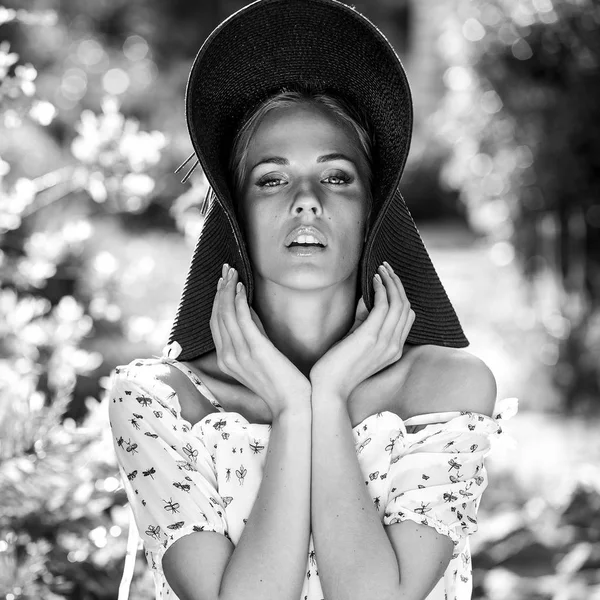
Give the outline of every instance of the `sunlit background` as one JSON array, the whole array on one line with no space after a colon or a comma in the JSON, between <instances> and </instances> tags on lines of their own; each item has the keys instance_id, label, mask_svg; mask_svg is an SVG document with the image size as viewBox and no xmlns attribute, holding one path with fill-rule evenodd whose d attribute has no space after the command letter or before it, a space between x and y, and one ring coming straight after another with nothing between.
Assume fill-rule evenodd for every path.
<instances>
[{"instance_id":1,"label":"sunlit background","mask_svg":"<svg viewBox=\"0 0 600 600\"><path fill-rule=\"evenodd\" d=\"M115 599L123 567L129 512L116 467L103 394L111 369L134 358L160 354L169 331L201 221L199 209L207 182L197 171L185 185L173 171L191 153L183 102L187 74L196 51L212 28L245 2L229 0L198 2L146 0L0 0L0 598L15 599ZM485 360L497 377L499 398L518 397L520 412L503 426L508 436L489 458L490 485L481 504L479 532L472 538L475 600L591 600L600 598L600 443L598 412L600 392L600 4L592 0L358 0L352 4L378 24L402 57L413 89L416 117L414 139L401 188L471 344L467 350ZM130 598L153 598L153 582L140 549Z\"/></svg>"}]
</instances>

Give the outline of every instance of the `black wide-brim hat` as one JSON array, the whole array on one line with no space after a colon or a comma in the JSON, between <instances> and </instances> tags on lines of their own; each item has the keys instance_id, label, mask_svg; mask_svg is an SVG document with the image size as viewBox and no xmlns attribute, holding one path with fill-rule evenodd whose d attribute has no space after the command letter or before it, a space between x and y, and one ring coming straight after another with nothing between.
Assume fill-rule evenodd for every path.
<instances>
[{"instance_id":1,"label":"black wide-brim hat","mask_svg":"<svg viewBox=\"0 0 600 600\"><path fill-rule=\"evenodd\" d=\"M224 262L234 267L247 290L248 303L252 304L254 280L246 244L235 212L228 169L233 140L245 116L267 98L283 90L308 89L343 97L368 118L374 134L373 163L373 206L369 233L364 246L359 272L361 292L368 310L372 309L374 296L372 280L378 266L386 259L401 279L416 317L406 341L413 345L429 344L460 348L469 344L398 187L409 151L413 120L412 100L408 81L402 64L387 39L369 20L352 8L335 0L258 0L236 12L217 27L202 45L191 68L186 90L186 119L195 154L210 185L205 221L194 254L169 340L179 343L178 360L192 360L214 349L210 320L217 284Z\"/></svg>"}]
</instances>

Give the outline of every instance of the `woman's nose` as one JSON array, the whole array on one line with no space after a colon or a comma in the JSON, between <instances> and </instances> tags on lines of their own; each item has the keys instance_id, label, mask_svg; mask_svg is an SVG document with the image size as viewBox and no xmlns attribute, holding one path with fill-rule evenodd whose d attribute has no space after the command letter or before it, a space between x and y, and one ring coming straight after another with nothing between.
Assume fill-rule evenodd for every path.
<instances>
[{"instance_id":1,"label":"woman's nose","mask_svg":"<svg viewBox=\"0 0 600 600\"><path fill-rule=\"evenodd\" d=\"M321 200L317 191L309 184L304 184L299 187L295 194L293 208L295 212L300 212L300 210L307 211L313 211L317 213L320 213L322 209Z\"/></svg>"}]
</instances>

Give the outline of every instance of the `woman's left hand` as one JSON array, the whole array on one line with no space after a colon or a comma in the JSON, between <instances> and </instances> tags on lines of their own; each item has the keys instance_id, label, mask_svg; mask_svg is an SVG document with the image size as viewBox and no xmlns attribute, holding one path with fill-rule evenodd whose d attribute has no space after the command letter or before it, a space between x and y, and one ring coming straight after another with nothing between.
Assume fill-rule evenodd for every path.
<instances>
[{"instance_id":1,"label":"woman's left hand","mask_svg":"<svg viewBox=\"0 0 600 600\"><path fill-rule=\"evenodd\" d=\"M402 356L405 342L416 316L410 305L400 278L389 267L381 266L378 270L384 282L374 277L374 308L368 313L362 296L357 306L354 324L348 334L328 350L313 366L309 375L312 386L347 400L356 386L369 377L399 360Z\"/></svg>"}]
</instances>

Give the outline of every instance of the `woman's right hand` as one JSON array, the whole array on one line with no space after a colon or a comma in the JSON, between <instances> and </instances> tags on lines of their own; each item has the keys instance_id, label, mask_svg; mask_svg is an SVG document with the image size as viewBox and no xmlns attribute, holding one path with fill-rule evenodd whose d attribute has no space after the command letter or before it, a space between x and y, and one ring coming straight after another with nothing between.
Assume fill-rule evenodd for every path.
<instances>
[{"instance_id":1,"label":"woman's right hand","mask_svg":"<svg viewBox=\"0 0 600 600\"><path fill-rule=\"evenodd\" d=\"M258 315L248 305L244 285L236 294L237 272L234 268L229 269L230 278L227 277L228 272L224 264L223 276L219 281L214 301L210 324L216 351L217 363L222 372L233 377L252 391L268 405L275 420L283 411L292 410L297 411L310 410L311 383L288 358L283 355L266 336Z\"/></svg>"}]
</instances>

